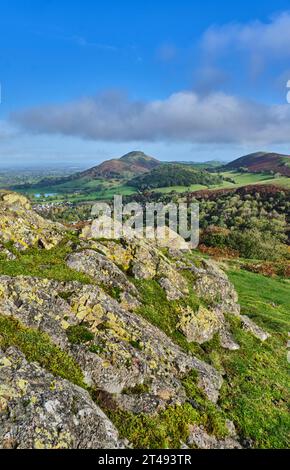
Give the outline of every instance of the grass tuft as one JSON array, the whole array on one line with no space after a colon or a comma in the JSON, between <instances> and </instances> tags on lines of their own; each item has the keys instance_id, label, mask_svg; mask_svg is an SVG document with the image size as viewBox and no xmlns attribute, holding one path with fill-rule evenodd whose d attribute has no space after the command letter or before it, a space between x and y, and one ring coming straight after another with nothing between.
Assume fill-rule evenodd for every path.
<instances>
[{"instance_id":1,"label":"grass tuft","mask_svg":"<svg viewBox=\"0 0 290 470\"><path fill-rule=\"evenodd\" d=\"M25 327L16 320L9 317L0 316L0 343L1 349L5 351L8 347L13 346L18 348L25 356L28 362L38 362L42 367L56 376L62 377L79 386L86 388L81 370L72 357L58 347L53 343L48 335L37 330Z\"/></svg>"}]
</instances>

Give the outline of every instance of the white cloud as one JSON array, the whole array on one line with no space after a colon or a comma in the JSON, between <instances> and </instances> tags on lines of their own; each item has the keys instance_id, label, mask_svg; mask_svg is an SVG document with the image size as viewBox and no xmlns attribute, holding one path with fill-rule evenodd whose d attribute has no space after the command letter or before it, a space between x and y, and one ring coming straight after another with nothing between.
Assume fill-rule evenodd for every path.
<instances>
[{"instance_id":1,"label":"white cloud","mask_svg":"<svg viewBox=\"0 0 290 470\"><path fill-rule=\"evenodd\" d=\"M0 120L0 141L1 141L15 137L16 134L17 136L18 130L13 125L4 120Z\"/></svg>"},{"instance_id":2,"label":"white cloud","mask_svg":"<svg viewBox=\"0 0 290 470\"><path fill-rule=\"evenodd\" d=\"M228 52L232 54L236 52L240 53L243 52L250 54L251 58L261 62L281 59L290 58L290 12L284 12L271 18L269 22L265 23L257 20L247 24L233 23L227 24L220 26L215 25L209 28L204 34L202 40L202 46L204 53L216 56L221 53Z\"/></svg>"},{"instance_id":3,"label":"white cloud","mask_svg":"<svg viewBox=\"0 0 290 470\"><path fill-rule=\"evenodd\" d=\"M288 143L290 139L290 108L289 104L281 105L265 105L243 100L236 97L222 93L213 93L206 95L201 95L188 91L171 94L167 99L148 102L132 101L123 95L112 93L89 98L85 98L69 103L34 108L15 113L11 116L11 120L25 130L33 133L54 134L73 136L99 141L122 142L138 141L151 142L166 141L171 142L214 143Z\"/></svg>"}]
</instances>

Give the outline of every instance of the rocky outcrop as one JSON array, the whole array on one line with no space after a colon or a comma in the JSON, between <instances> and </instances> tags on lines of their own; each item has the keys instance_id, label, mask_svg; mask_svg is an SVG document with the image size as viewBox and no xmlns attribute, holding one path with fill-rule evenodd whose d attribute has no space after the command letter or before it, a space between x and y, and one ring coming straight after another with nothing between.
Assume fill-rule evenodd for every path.
<instances>
[{"instance_id":1,"label":"rocky outcrop","mask_svg":"<svg viewBox=\"0 0 290 470\"><path fill-rule=\"evenodd\" d=\"M114 288L138 297L138 292L135 286L130 282L128 280L126 276L118 267L115 263L102 254L94 250L83 250L80 252L72 253L67 259L67 265L72 269L90 275L99 285L106 286L109 290Z\"/></svg>"},{"instance_id":2,"label":"rocky outcrop","mask_svg":"<svg viewBox=\"0 0 290 470\"><path fill-rule=\"evenodd\" d=\"M160 248L172 248L180 250L184 252L190 249L189 243L186 242L183 237L169 227L146 227L146 230L142 229L143 230L134 229L125 224L123 225L119 222L105 215L103 215L83 228L81 236L85 239L94 239L103 238L112 239L116 238L116 232L120 238L131 240L146 240L153 246ZM102 234L100 237L100 229L101 228Z\"/></svg>"},{"instance_id":3,"label":"rocky outcrop","mask_svg":"<svg viewBox=\"0 0 290 470\"><path fill-rule=\"evenodd\" d=\"M0 243L8 242L13 243L14 247L21 251L33 246L37 246L49 249L58 244L62 239L64 235L64 228L61 224L57 224L44 219L32 210L31 206L28 200L24 197L14 193L0 192Z\"/></svg>"},{"instance_id":4,"label":"rocky outcrop","mask_svg":"<svg viewBox=\"0 0 290 470\"><path fill-rule=\"evenodd\" d=\"M220 374L211 366L185 353L162 332L138 315L122 308L117 301L105 293L101 288L91 285L84 285L74 282L63 283L26 277L11 278L7 276L0 276L0 304L1 314L15 318L28 327L36 328L50 335L54 342L74 356L83 371L87 383L110 393L120 393L125 389L145 382L150 384L150 394L160 397L160 390L170 391L169 403L184 401L185 396L181 383L182 377L191 370L197 370L199 377L199 384L210 400L217 401L222 381ZM80 344L71 344L67 333L78 324L91 333L91 340ZM163 400L163 406L168 401Z\"/></svg>"},{"instance_id":5,"label":"rocky outcrop","mask_svg":"<svg viewBox=\"0 0 290 470\"><path fill-rule=\"evenodd\" d=\"M78 253L74 253L68 257L67 262L69 267L83 273L89 274L95 279L97 283L105 283L108 287L114 286L133 295L137 296L136 290L132 284L128 282L127 278L124 273L128 273L136 279L143 280L156 279L164 290L165 290L168 300L172 300L179 299L187 295L189 291L187 282L182 275L178 273L174 264L155 247L151 245L148 241L136 238L132 238L115 241L111 240L108 241L91 242L91 246L96 251L88 250L84 250Z\"/></svg>"},{"instance_id":6,"label":"rocky outcrop","mask_svg":"<svg viewBox=\"0 0 290 470\"><path fill-rule=\"evenodd\" d=\"M230 282L226 274L212 261L206 260L202 260L200 268L196 272L197 277L195 287L198 295L208 301L214 306L219 308L220 313L227 313L235 315L239 315L240 311L240 307L238 303L238 296L233 286Z\"/></svg>"},{"instance_id":7,"label":"rocky outcrop","mask_svg":"<svg viewBox=\"0 0 290 470\"><path fill-rule=\"evenodd\" d=\"M85 390L63 379L57 378L48 373L35 363L28 363L23 355L14 348L10 348L4 354L0 349L0 448L9 449L97 449L117 449L125 447L123 443L119 438L117 430L106 416L92 400Z\"/></svg>"},{"instance_id":8,"label":"rocky outcrop","mask_svg":"<svg viewBox=\"0 0 290 470\"><path fill-rule=\"evenodd\" d=\"M182 312L179 324L177 326L180 331L184 334L189 342L196 342L201 344L213 338L214 334L218 332L222 326L223 318L220 319L218 314L214 310L210 310L202 306L199 306L198 310L194 311L189 307L182 309Z\"/></svg>"},{"instance_id":9,"label":"rocky outcrop","mask_svg":"<svg viewBox=\"0 0 290 470\"><path fill-rule=\"evenodd\" d=\"M201 344L212 339L215 334L219 334L221 346L227 349L234 350L239 349L239 345L235 341L230 331L230 327L225 318L225 314L240 316L240 308L236 291L226 275L214 262L207 260L198 260L197 264L189 258L184 258L181 252L177 250L171 250L170 254L175 261L176 269L180 271L189 271L192 275L192 287L194 291L204 304L199 306L198 310L193 310L191 307L181 308L180 319L177 327L186 337L189 342L196 342Z\"/></svg>"},{"instance_id":10,"label":"rocky outcrop","mask_svg":"<svg viewBox=\"0 0 290 470\"><path fill-rule=\"evenodd\" d=\"M62 241L70 253L61 263L73 270L87 275L86 284L73 281L63 282L26 276L0 276L0 315L19 321L21 325L47 334L53 343L59 347L65 355L71 356L82 372L84 384L114 403L114 407L133 413L156 414L159 410L188 402L185 380L188 375L194 375L192 386L208 400L217 404L223 380L222 373L205 361L189 352L194 349L185 342L204 344L219 335L221 346L230 350L239 348L232 334L228 316L235 316L245 330L263 341L269 336L249 318L240 314L237 293L224 272L213 261L197 260L179 244L169 250L158 248L158 244L136 236L130 232L120 239L94 239L92 229L86 229L76 244L67 241L64 227L43 219L34 212L26 198L1 191L0 196L0 260L12 259L27 247L38 247L42 250L52 248ZM34 363L29 364L19 351L10 348L0 353L0 447L21 448L119 448L123 446L114 427L86 391L67 381L53 376ZM146 286L154 286L162 299L166 314L173 312L170 337L146 319L151 318L144 309L147 297L142 293ZM188 445L203 448L240 447L235 434L220 440L199 425L190 429ZM156 309L160 301L156 297Z\"/></svg>"}]
</instances>

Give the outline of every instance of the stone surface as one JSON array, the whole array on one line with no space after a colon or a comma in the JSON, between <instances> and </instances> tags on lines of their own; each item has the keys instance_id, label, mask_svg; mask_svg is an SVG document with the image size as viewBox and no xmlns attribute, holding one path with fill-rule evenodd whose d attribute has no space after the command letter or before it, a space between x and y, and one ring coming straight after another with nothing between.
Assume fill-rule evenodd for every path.
<instances>
[{"instance_id":1,"label":"stone surface","mask_svg":"<svg viewBox=\"0 0 290 470\"><path fill-rule=\"evenodd\" d=\"M188 293L188 287L186 281L179 274L175 268L175 265L158 250L158 247L165 248L173 243L174 248L185 251L188 250L188 244L177 234L167 227L165 233L165 238L161 237L160 230L155 233L157 238L153 236L153 231L148 231L151 238L147 239L140 236L137 231L127 228L123 234L121 224L116 223L117 231L121 231L123 235L119 240L102 240L98 245L99 250L105 253L106 257L126 271L130 270L133 276L137 279L160 279L160 284L165 290L168 300L173 300L180 298ZM114 234L111 230L112 222L110 218L103 216L98 223L94 222L82 232L82 237L87 240L91 238L96 237L99 232L99 223L103 223L106 230L105 232L109 238L113 238Z\"/></svg>"},{"instance_id":2,"label":"stone surface","mask_svg":"<svg viewBox=\"0 0 290 470\"><path fill-rule=\"evenodd\" d=\"M159 285L163 288L163 289L166 293L166 296L168 300L172 301L181 299L185 294L180 291L174 284L174 283L170 281L167 277L163 277L158 280Z\"/></svg>"},{"instance_id":3,"label":"stone surface","mask_svg":"<svg viewBox=\"0 0 290 470\"><path fill-rule=\"evenodd\" d=\"M257 338L263 341L267 340L270 335L252 321L249 317L245 315L241 315L241 319L242 323L244 329L252 334Z\"/></svg>"},{"instance_id":4,"label":"stone surface","mask_svg":"<svg viewBox=\"0 0 290 470\"><path fill-rule=\"evenodd\" d=\"M48 373L35 363L28 363L20 352L14 348L10 348L4 353L0 350L0 448L37 449L55 449L59 448L82 449L116 449L124 447L114 426L100 409L91 399L88 393L84 390L63 379L57 378Z\"/></svg>"},{"instance_id":5,"label":"stone surface","mask_svg":"<svg viewBox=\"0 0 290 470\"><path fill-rule=\"evenodd\" d=\"M214 334L220 330L223 319L219 318L219 317L214 310L210 310L202 306L199 306L198 310L194 311L189 307L182 309L182 313L181 315L179 324L177 326L180 331L184 334L189 342L196 342L201 344L213 338Z\"/></svg>"},{"instance_id":6,"label":"stone surface","mask_svg":"<svg viewBox=\"0 0 290 470\"><path fill-rule=\"evenodd\" d=\"M75 282L62 283L26 277L11 278L7 276L0 276L0 307L2 315L12 316L27 326L48 333L55 343L70 352L78 362L89 385L94 385L110 393L120 393L126 388L149 381L152 389L157 396L160 389L174 389L177 402L184 399L180 379L191 370L196 369L199 375L199 385L213 402L217 400L222 382L221 376L214 368L190 355L186 354L161 331L136 314L122 308L116 300L112 298L97 286L80 284ZM74 345L70 344L67 337L68 328L77 325L85 325L95 337L88 344ZM94 352L90 352L94 346Z\"/></svg>"},{"instance_id":7,"label":"stone surface","mask_svg":"<svg viewBox=\"0 0 290 470\"><path fill-rule=\"evenodd\" d=\"M53 223L43 218L33 211L28 200L24 197L14 193L8 193L0 191L0 242L12 242L19 251L33 246L37 246L49 249L57 245L63 238L65 231L64 227L60 224Z\"/></svg>"},{"instance_id":8,"label":"stone surface","mask_svg":"<svg viewBox=\"0 0 290 470\"><path fill-rule=\"evenodd\" d=\"M96 219L90 224L84 227L82 231L82 238L90 239L91 238L105 238L110 239L121 238L129 240L145 239L152 245L161 248L172 248L177 250L186 251L190 249L189 244L175 231L168 227L160 227L154 228L149 226L140 230L131 228L128 224L121 225L121 223L117 220L113 222L113 218L103 215Z\"/></svg>"},{"instance_id":9,"label":"stone surface","mask_svg":"<svg viewBox=\"0 0 290 470\"><path fill-rule=\"evenodd\" d=\"M176 268L180 271L190 271L193 276L193 288L199 298L207 303L207 308L200 306L199 310L195 312L189 307L182 309L178 326L179 330L187 337L188 341L193 341L201 344L212 339L215 334L219 334L221 347L231 350L236 350L240 347L235 341L230 331L230 327L228 323L225 319L225 314L240 316L240 308L236 291L225 273L219 268L215 262L208 260L198 260L197 265L190 259L185 257L179 252L171 252L171 256L175 258Z\"/></svg>"},{"instance_id":10,"label":"stone surface","mask_svg":"<svg viewBox=\"0 0 290 470\"><path fill-rule=\"evenodd\" d=\"M190 435L187 444L190 446L194 446L200 449L242 449L242 447L238 441L234 438L230 436L223 439L219 439L212 435L209 435L205 430L203 426L199 426L195 425L190 427Z\"/></svg>"},{"instance_id":11,"label":"stone surface","mask_svg":"<svg viewBox=\"0 0 290 470\"><path fill-rule=\"evenodd\" d=\"M103 285L110 289L115 288L133 295L138 296L138 292L134 285L130 282L128 280L126 276L118 267L115 263L102 254L94 250L82 250L82 251L70 254L67 259L67 264L71 269L90 275L99 285Z\"/></svg>"},{"instance_id":12,"label":"stone surface","mask_svg":"<svg viewBox=\"0 0 290 470\"><path fill-rule=\"evenodd\" d=\"M220 343L223 348L234 351L240 349L240 348L239 344L235 341L230 331L229 332L229 328L226 324L220 328L219 333Z\"/></svg>"},{"instance_id":13,"label":"stone surface","mask_svg":"<svg viewBox=\"0 0 290 470\"><path fill-rule=\"evenodd\" d=\"M199 296L205 299L213 304L213 306L218 306L221 312L230 314L239 315L240 311L240 307L238 303L238 296L233 286L230 282L226 274L212 261L206 260L202 260L201 267L197 272L197 279L195 285L196 291Z\"/></svg>"}]
</instances>

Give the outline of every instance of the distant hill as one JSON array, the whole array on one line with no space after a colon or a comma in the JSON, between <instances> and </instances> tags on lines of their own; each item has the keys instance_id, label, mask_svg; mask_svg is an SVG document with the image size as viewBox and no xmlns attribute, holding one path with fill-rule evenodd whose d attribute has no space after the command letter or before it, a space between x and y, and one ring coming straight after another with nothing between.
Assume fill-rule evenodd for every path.
<instances>
[{"instance_id":1,"label":"distant hill","mask_svg":"<svg viewBox=\"0 0 290 470\"><path fill-rule=\"evenodd\" d=\"M250 172L256 173L267 172L279 173L282 175L290 177L290 155L284 155L276 153L261 152L257 152L239 158L229 163L223 167L223 170L237 170L241 168L247 169Z\"/></svg>"},{"instance_id":2,"label":"distant hill","mask_svg":"<svg viewBox=\"0 0 290 470\"><path fill-rule=\"evenodd\" d=\"M194 184L213 185L222 183L222 178L216 174L211 174L204 170L200 169L194 168L187 164L174 164L170 163L160 165L152 170L148 173L135 177L128 182L128 185L136 188L140 190L176 186L189 186Z\"/></svg>"},{"instance_id":3,"label":"distant hill","mask_svg":"<svg viewBox=\"0 0 290 470\"><path fill-rule=\"evenodd\" d=\"M78 174L78 178L86 177L94 179L99 178L111 179L115 178L120 179L128 179L147 172L160 165L160 162L156 159L147 155L140 151L133 151L123 156L119 159L112 159L104 162L99 165Z\"/></svg>"},{"instance_id":4,"label":"distant hill","mask_svg":"<svg viewBox=\"0 0 290 470\"><path fill-rule=\"evenodd\" d=\"M35 184L22 184L11 186L14 190L25 189L31 189L36 188L38 189L55 187L56 190L61 187L70 185L71 189L78 189L83 187L83 185L96 180L127 180L150 171L154 168L158 167L161 163L156 159L147 155L140 151L134 151L125 155L118 159L113 159L105 161L98 165L83 171L75 173L69 176L53 178L52 177L44 178Z\"/></svg>"}]
</instances>

